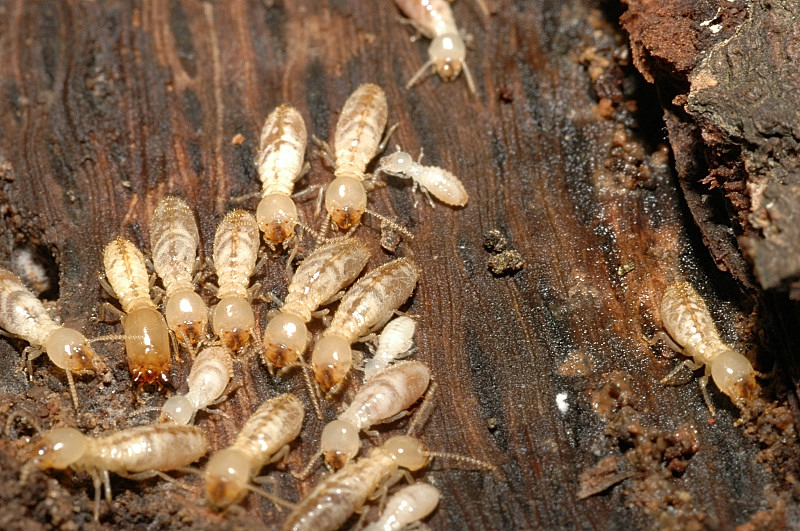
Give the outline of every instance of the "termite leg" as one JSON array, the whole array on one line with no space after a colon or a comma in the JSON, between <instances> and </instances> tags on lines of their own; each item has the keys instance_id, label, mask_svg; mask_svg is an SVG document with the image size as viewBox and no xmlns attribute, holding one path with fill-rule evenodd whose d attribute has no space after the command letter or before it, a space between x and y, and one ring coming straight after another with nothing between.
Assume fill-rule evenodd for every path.
<instances>
[{"instance_id":1,"label":"termite leg","mask_svg":"<svg viewBox=\"0 0 800 531\"><path fill-rule=\"evenodd\" d=\"M647 341L649 346L655 346L659 341L663 341L672 352L683 353L683 348L679 345L678 345L665 331L661 330L657 332ZM668 358L675 357L671 354L669 355L662 353L663 356Z\"/></svg>"},{"instance_id":2,"label":"termite leg","mask_svg":"<svg viewBox=\"0 0 800 531\"><path fill-rule=\"evenodd\" d=\"M660 380L660 383L666 385L680 385L671 383L675 376L686 367L693 371L699 369L702 365L695 364L692 359L686 359L672 370L670 373ZM706 379L707 382L707 376Z\"/></svg>"},{"instance_id":3,"label":"termite leg","mask_svg":"<svg viewBox=\"0 0 800 531\"><path fill-rule=\"evenodd\" d=\"M705 375L700 377L698 381L705 401L708 408L713 418L715 415L715 411L711 401L710 395L708 389L708 384L709 378Z\"/></svg>"}]
</instances>

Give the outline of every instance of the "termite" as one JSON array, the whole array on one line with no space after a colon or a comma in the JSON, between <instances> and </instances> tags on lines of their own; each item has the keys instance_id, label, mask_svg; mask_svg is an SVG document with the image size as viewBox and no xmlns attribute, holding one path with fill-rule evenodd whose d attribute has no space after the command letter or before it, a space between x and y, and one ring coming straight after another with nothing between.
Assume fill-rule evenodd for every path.
<instances>
[{"instance_id":1,"label":"termite","mask_svg":"<svg viewBox=\"0 0 800 531\"><path fill-rule=\"evenodd\" d=\"M206 304L194 289L193 278L197 261L196 256L199 243L199 233L191 208L179 197L165 197L155 210L151 224L151 253L155 271L162 279L166 293L165 315L168 326L175 333L179 340L192 349L196 348L200 340L205 336L208 319L208 310Z\"/></svg>"},{"instance_id":2,"label":"termite","mask_svg":"<svg viewBox=\"0 0 800 531\"><path fill-rule=\"evenodd\" d=\"M388 368L364 384L359 390L346 410L339 415L338 419L327 424L322 433L320 442L325 461L334 468L341 468L357 454L360 446L359 432L369 430L373 425L394 420L418 400L425 392L430 381L430 371L426 365L417 361L405 361Z\"/></svg>"},{"instance_id":3,"label":"termite","mask_svg":"<svg viewBox=\"0 0 800 531\"><path fill-rule=\"evenodd\" d=\"M35 467L41 470L70 468L77 472L88 472L92 476L95 492L94 520L99 521L100 488L103 483L107 502L111 503L110 471L130 479L140 480L158 475L164 478L163 471L181 468L204 456L208 449L208 441L203 431L196 427L167 424L134 427L99 437L89 437L73 428L57 428L46 432L35 448L33 458L23 468L23 479L29 472L28 467Z\"/></svg>"},{"instance_id":4,"label":"termite","mask_svg":"<svg viewBox=\"0 0 800 531\"><path fill-rule=\"evenodd\" d=\"M352 283L368 262L370 254L365 244L354 238L345 237L330 240L309 254L296 270L288 287L288 293L279 313L270 320L264 332L264 362L277 367L282 367L296 362L305 350L308 342L308 334L306 324L311 320L313 312L322 304L332 299L338 292Z\"/></svg>"},{"instance_id":5,"label":"termite","mask_svg":"<svg viewBox=\"0 0 800 531\"><path fill-rule=\"evenodd\" d=\"M218 279L218 287L217 296L220 300L214 310L212 319L214 332L230 350L236 351L248 343L255 323L255 318L251 305L248 290L250 278L254 271L258 254L259 242L258 226L255 218L244 210L233 210L227 214L218 227L215 236L213 250L213 257Z\"/></svg>"},{"instance_id":6,"label":"termite","mask_svg":"<svg viewBox=\"0 0 800 531\"><path fill-rule=\"evenodd\" d=\"M705 400L713 416L714 410L706 387L710 376L719 389L725 394L740 408L747 402L753 399L758 389L755 379L756 374L748 359L735 351L722 341L713 320L703 299L688 282L678 282L669 286L663 295L661 303L661 317L665 328L671 339L677 344L674 348L693 359L687 359L661 381L666 384L684 365L693 371L705 367L705 372L699 381Z\"/></svg>"},{"instance_id":7,"label":"termite","mask_svg":"<svg viewBox=\"0 0 800 531\"><path fill-rule=\"evenodd\" d=\"M374 174L386 173L393 176L403 178L409 178L413 180L412 194L418 188L422 190L431 204L430 195L450 206L465 206L468 200L468 195L463 185L455 175L444 169L434 166L426 166L414 161L412 157L398 148L398 151L386 157L381 160ZM422 153L418 159L422 160ZM417 203L415 198L415 208Z\"/></svg>"},{"instance_id":8,"label":"termite","mask_svg":"<svg viewBox=\"0 0 800 531\"><path fill-rule=\"evenodd\" d=\"M300 400L294 395L284 394L266 401L251 416L242 428L232 445L218 452L210 458L205 473L205 493L208 503L216 508L221 509L239 501L250 491L265 494L249 484L264 465L281 460L288 450L288 446L300 433L304 416L304 409Z\"/></svg>"},{"instance_id":9,"label":"termite","mask_svg":"<svg viewBox=\"0 0 800 531\"><path fill-rule=\"evenodd\" d=\"M429 68L437 73L442 80L447 82L454 81L463 69L470 90L474 95L476 91L473 79L465 61L466 47L463 36L457 27L449 4L444 0L394 0L398 7L409 18L408 22L421 34L432 41L428 49L429 59L412 77L406 85L406 89L412 87L425 73Z\"/></svg>"},{"instance_id":10,"label":"termite","mask_svg":"<svg viewBox=\"0 0 800 531\"><path fill-rule=\"evenodd\" d=\"M167 325L150 296L150 286L148 273L143 255L131 241L118 238L105 247L103 255L106 277L113 292L119 300L124 314L123 321L128 365L134 381L141 384L154 382L167 383L170 364L170 349Z\"/></svg>"},{"instance_id":11,"label":"termite","mask_svg":"<svg viewBox=\"0 0 800 531\"><path fill-rule=\"evenodd\" d=\"M72 399L77 410L78 400L72 373L83 374L95 371L99 363L94 352L87 339L77 330L59 325L50 317L41 301L10 271L0 268L0 328L12 335L30 343L30 348L26 349L25 356L30 374L32 370L31 361L44 351L58 368L65 369Z\"/></svg>"},{"instance_id":12,"label":"termite","mask_svg":"<svg viewBox=\"0 0 800 531\"><path fill-rule=\"evenodd\" d=\"M270 113L262 129L259 151L255 161L262 186L262 198L257 209L256 216L259 227L268 243L274 245L281 244L291 236L299 219L297 209L291 196L295 183L303 173L307 136L306 126L300 113L294 108L288 105L281 105Z\"/></svg>"},{"instance_id":13,"label":"termite","mask_svg":"<svg viewBox=\"0 0 800 531\"><path fill-rule=\"evenodd\" d=\"M440 494L438 489L432 485L420 482L409 485L398 491L389 499L379 519L375 522L366 527L364 531L398 531L404 529L411 529L411 525L418 523L432 513L436 508L440 499Z\"/></svg>"},{"instance_id":14,"label":"termite","mask_svg":"<svg viewBox=\"0 0 800 531\"><path fill-rule=\"evenodd\" d=\"M232 376L232 360L227 348L218 346L212 346L204 349L200 352L194 361L187 380L189 391L184 395L176 395L168 399L162 407L162 416L170 419L179 424L189 424L197 411L211 405L223 394Z\"/></svg>"},{"instance_id":15,"label":"termite","mask_svg":"<svg viewBox=\"0 0 800 531\"><path fill-rule=\"evenodd\" d=\"M323 390L327 391L342 381L352 365L352 356L351 345L370 332L370 329L385 322L397 308L407 300L415 288L419 273L416 263L408 258L399 258L371 271L350 288L342 299L328 328L323 332L322 337L315 345L312 355L312 363L316 378Z\"/></svg>"},{"instance_id":16,"label":"termite","mask_svg":"<svg viewBox=\"0 0 800 531\"><path fill-rule=\"evenodd\" d=\"M365 380L370 380L397 360L409 355L412 349L414 332L416 328L416 322L412 318L405 316L399 316L388 323L378 337L376 350L373 357L365 361L364 366Z\"/></svg>"}]
</instances>

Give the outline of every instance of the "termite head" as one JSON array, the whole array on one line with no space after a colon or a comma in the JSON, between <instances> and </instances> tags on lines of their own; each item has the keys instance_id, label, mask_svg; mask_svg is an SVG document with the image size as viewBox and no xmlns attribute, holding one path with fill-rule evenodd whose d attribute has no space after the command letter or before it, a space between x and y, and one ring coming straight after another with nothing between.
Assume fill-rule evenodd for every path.
<instances>
[{"instance_id":1,"label":"termite head","mask_svg":"<svg viewBox=\"0 0 800 531\"><path fill-rule=\"evenodd\" d=\"M343 467L346 463L353 459L358 452L360 447L359 429L349 422L340 420L334 420L326 425L322 432L320 443L325 461L332 467L336 469Z\"/></svg>"},{"instance_id":2,"label":"termite head","mask_svg":"<svg viewBox=\"0 0 800 531\"><path fill-rule=\"evenodd\" d=\"M308 335L307 328L302 319L290 313L282 313L278 314L270 320L264 332L264 361L278 368L297 361L308 345Z\"/></svg>"},{"instance_id":3,"label":"termite head","mask_svg":"<svg viewBox=\"0 0 800 531\"><path fill-rule=\"evenodd\" d=\"M726 350L716 357L711 364L711 374L715 383L722 392L729 396L736 405L740 407L745 403L753 400L757 393L758 387L755 381L755 371L746 357L732 350Z\"/></svg>"},{"instance_id":4,"label":"termite head","mask_svg":"<svg viewBox=\"0 0 800 531\"><path fill-rule=\"evenodd\" d=\"M162 315L156 309L144 307L127 314L124 324L126 351L130 371L134 382L140 385L155 383L162 385L168 383L171 361L169 337L167 325Z\"/></svg>"},{"instance_id":5,"label":"termite head","mask_svg":"<svg viewBox=\"0 0 800 531\"><path fill-rule=\"evenodd\" d=\"M383 448L391 453L398 466L412 471L416 471L426 466L430 461L430 453L421 440L411 436L404 435L390 438L383 444Z\"/></svg>"},{"instance_id":6,"label":"termite head","mask_svg":"<svg viewBox=\"0 0 800 531\"><path fill-rule=\"evenodd\" d=\"M65 469L79 460L87 450L87 437L74 428L56 428L45 433L42 438L36 445L33 450L32 463L41 470L52 468L57 469Z\"/></svg>"},{"instance_id":7,"label":"termite head","mask_svg":"<svg viewBox=\"0 0 800 531\"><path fill-rule=\"evenodd\" d=\"M46 337L44 346L49 358L56 366L74 373L83 373L93 371L97 363L96 355L86 338L80 333L73 329L65 327L61 327L56 329Z\"/></svg>"},{"instance_id":8,"label":"termite head","mask_svg":"<svg viewBox=\"0 0 800 531\"><path fill-rule=\"evenodd\" d=\"M361 182L351 177L337 177L330 184L325 193L325 206L332 219L340 228L345 229L357 224L366 208L367 200L366 192Z\"/></svg>"},{"instance_id":9,"label":"termite head","mask_svg":"<svg viewBox=\"0 0 800 531\"><path fill-rule=\"evenodd\" d=\"M166 400L162 407L161 418L162 421L171 421L181 425L187 425L189 424L197 409L185 395L175 395Z\"/></svg>"},{"instance_id":10,"label":"termite head","mask_svg":"<svg viewBox=\"0 0 800 531\"><path fill-rule=\"evenodd\" d=\"M462 38L457 34L444 34L433 39L428 50L429 56L435 67L437 73L443 81L452 81L456 79L460 73L466 57L466 47Z\"/></svg>"},{"instance_id":11,"label":"termite head","mask_svg":"<svg viewBox=\"0 0 800 531\"><path fill-rule=\"evenodd\" d=\"M209 460L205 474L205 494L207 502L216 509L222 509L241 500L247 492L250 473L247 456L240 450L233 448L227 448L218 452Z\"/></svg>"},{"instance_id":12,"label":"termite head","mask_svg":"<svg viewBox=\"0 0 800 531\"><path fill-rule=\"evenodd\" d=\"M290 196L282 194L273 193L264 196L261 200L257 208L256 216L259 228L263 232L265 240L269 243L276 245L283 243L286 240L294 233L295 226L299 220L297 208Z\"/></svg>"},{"instance_id":13,"label":"termite head","mask_svg":"<svg viewBox=\"0 0 800 531\"><path fill-rule=\"evenodd\" d=\"M183 290L173 294L168 298L165 308L166 321L170 329L174 331L178 338L192 348L196 348L200 340L205 336L208 319L208 310L206 304L198 294L191 290Z\"/></svg>"},{"instance_id":14,"label":"termite head","mask_svg":"<svg viewBox=\"0 0 800 531\"><path fill-rule=\"evenodd\" d=\"M312 363L316 379L322 389L326 392L342 380L348 373L352 364L352 351L348 342L339 336L332 335L323 338L316 343L312 355Z\"/></svg>"},{"instance_id":15,"label":"termite head","mask_svg":"<svg viewBox=\"0 0 800 531\"><path fill-rule=\"evenodd\" d=\"M220 338L225 346L232 351L236 352L248 343L255 324L255 317L251 305L246 299L236 296L230 296L222 299L214 309L213 320L214 333Z\"/></svg>"},{"instance_id":16,"label":"termite head","mask_svg":"<svg viewBox=\"0 0 800 531\"><path fill-rule=\"evenodd\" d=\"M410 170L414 161L412 157L407 152L397 151L390 155L381 159L378 167L376 173L386 172L390 174L403 176L407 174Z\"/></svg>"}]
</instances>

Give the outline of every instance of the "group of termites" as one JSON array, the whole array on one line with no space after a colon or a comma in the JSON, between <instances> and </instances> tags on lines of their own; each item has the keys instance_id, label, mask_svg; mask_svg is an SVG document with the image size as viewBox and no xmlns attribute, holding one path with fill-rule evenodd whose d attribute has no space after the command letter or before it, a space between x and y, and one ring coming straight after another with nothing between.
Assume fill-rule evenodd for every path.
<instances>
[{"instance_id":1,"label":"group of termites","mask_svg":"<svg viewBox=\"0 0 800 531\"><path fill-rule=\"evenodd\" d=\"M101 282L121 307L105 306L120 314L123 334L99 339L124 341L127 364L134 385L169 389L173 350L181 349L193 362L185 384L164 402L157 422L91 437L69 426L43 432L21 474L24 482L33 469L69 469L90 474L94 484L94 518L99 520L101 492L111 504L110 473L139 480L156 476L176 482L166 471L203 474L204 496L209 507L222 512L254 491L289 511L282 529L337 530L370 500L381 498L380 519L367 527L376 530L400 529L426 518L438 505L439 491L428 483L414 482L384 498L397 481L426 466L434 456L448 456L494 472L495 466L468 457L432 452L414 434L415 420L408 421L408 434L385 439L359 458L362 434L381 439L373 427L405 417L434 387L430 370L423 362L404 359L412 354L416 320L398 311L416 289L419 267L412 258L397 258L362 274L372 257L367 245L352 234L366 212L390 221L367 209L367 194L381 173L410 179L428 197L456 207L467 204L468 194L459 179L445 169L423 165L401 150L380 159L372 174L366 171L387 141L388 105L381 87L364 83L346 100L336 126L332 146L314 137L318 150L333 169L333 179L323 194L327 215L322 228L332 222L348 233L327 239L321 229L311 250L291 275L285 299L270 313L265 329L259 330L252 305L260 286L250 285L262 255L261 240L272 250L299 245L301 220L293 198L295 184L306 172L307 129L299 111L284 103L266 117L255 162L262 188L255 216L239 209L228 212L215 231L212 262L217 281L211 310L198 292L200 236L192 210L180 197L166 196L152 213L149 258L131 241L117 237L104 248ZM258 488L254 483L264 466L284 459L302 430L305 414L304 401L289 393L266 399L244 423L230 446L213 452L202 471L188 467L212 450L204 431L192 425L198 413L226 399L236 367L247 371L248 352L257 352L266 368L278 377L301 371L308 385L308 399L321 419L319 399L335 399L346 385L360 385L349 403L321 432L318 451L295 476L308 478L320 456L330 471L303 499L294 504ZM703 300L687 282L670 285L662 298L661 317L672 347L692 358L678 367L707 368L701 382L708 406L708 377L740 407L757 392L752 365L721 340ZM13 273L0 268L0 329L29 343L22 358L30 372L32 360L43 351L66 375L75 409L81 408L72 376L106 371L106 362L96 354L89 339L51 318L41 301ZM416 30L430 39L429 60L407 83L412 86L431 68L449 82L464 72L470 91L476 90L466 63L464 39L445 0L394 0ZM307 326L323 307L338 301L338 306L316 339ZM370 340L372 356L364 358L352 345ZM162 288L154 288L151 270L161 279ZM313 339L310 358L305 354Z\"/></svg>"}]
</instances>

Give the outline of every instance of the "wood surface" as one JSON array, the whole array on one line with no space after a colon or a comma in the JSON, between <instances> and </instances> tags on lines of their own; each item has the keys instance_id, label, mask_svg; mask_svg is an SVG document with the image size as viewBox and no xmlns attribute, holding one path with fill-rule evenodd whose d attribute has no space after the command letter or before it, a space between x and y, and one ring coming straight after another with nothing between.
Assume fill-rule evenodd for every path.
<instances>
[{"instance_id":1,"label":"wood surface","mask_svg":"<svg viewBox=\"0 0 800 531\"><path fill-rule=\"evenodd\" d=\"M418 318L416 358L430 365L438 385L430 418L419 433L431 449L487 460L501 469L501 478L461 462L438 458L419 476L442 490L441 505L427 522L433 529L563 529L793 527L799 512L791 487L799 476L793 418L781 389L783 369L764 383L767 400L744 414L745 425L733 426L740 412L711 384L717 415L712 419L692 374L681 387L658 383L678 362L663 344L648 343L661 326L658 303L666 285L689 279L706 298L721 333L767 372L775 356L791 345L791 320L778 320L769 298L744 294L730 276L717 270L690 217L674 174L657 94L632 68L627 41L616 21L623 8L612 3L490 0L491 16L484 16L475 2L462 0L452 5L458 22L473 38L467 59L479 91L472 97L463 78L447 85L433 75L409 90L404 84L427 58L427 40L413 42L392 1L177 1L3 2L0 6L0 215L0 261L6 266L26 247L49 268L55 288L46 292L64 322L94 336L121 332L120 324L95 321L101 303L113 302L97 281L103 246L119 234L149 249L149 222L156 205L167 193L183 196L197 213L205 257L210 255L215 228L225 212L239 205L254 211L257 200L241 203L233 199L259 190L253 160L263 119L284 101L298 107L316 137L331 138L342 103L361 82L379 83L387 93L390 123L399 124L390 142L460 176L471 198L462 210L420 200L416 209L408 182L391 178L369 195L371 209L405 223L415 236L399 243L395 255L413 257L422 267L417 291L403 309ZM130 382L121 342L96 344L111 372L78 380L81 413L73 410L63 373L42 356L35 361L32 382L18 371L24 342L0 338L0 419L13 418L0 442L0 528L90 527L94 493L90 476L57 471L33 472L25 485L18 476L35 431L12 415L25 411L45 428L69 424L93 435L154 420L166 394L152 389L138 394ZM286 515L255 495L221 516L204 507L200 478L178 475L193 491L153 479L140 483L112 476L114 503L101 505L101 527L205 528L278 527ZM198 415L216 450L229 443L244 420L265 398L289 391L308 397L298 373L277 381L254 356L243 356L235 369L240 386L218 409L226 415ZM525 261L522 270L496 275L489 271L485 234L497 229ZM263 296L285 296L287 253L276 253L256 276ZM322 424L309 410L301 438L292 448L287 469L299 470L315 451ZM310 490L325 469L300 484L285 469L271 467L263 472L278 479L276 493L294 502ZM380 222L369 216L355 235L370 244L374 267L393 257L380 248ZM309 149L310 172L298 189L329 182L331 173ZM173 379L178 389L188 373L188 363L173 362ZM306 223L317 226L312 198L300 203ZM254 303L262 327L272 303ZM397 421L380 432L402 434L406 421ZM324 405L329 420L342 402Z\"/></svg>"}]
</instances>

